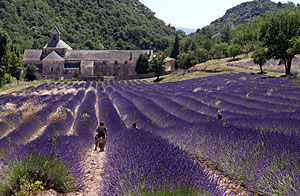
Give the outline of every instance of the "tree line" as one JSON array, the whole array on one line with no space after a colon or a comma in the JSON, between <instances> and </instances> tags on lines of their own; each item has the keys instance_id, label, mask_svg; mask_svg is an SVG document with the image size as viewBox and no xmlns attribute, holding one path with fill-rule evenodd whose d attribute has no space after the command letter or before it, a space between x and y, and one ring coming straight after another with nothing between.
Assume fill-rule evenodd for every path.
<instances>
[{"instance_id":1,"label":"tree line","mask_svg":"<svg viewBox=\"0 0 300 196\"><path fill-rule=\"evenodd\" d=\"M177 59L177 66L182 69L187 69L196 64L204 62L211 59L218 59L228 57L235 58L237 55L244 54L248 55L248 53L255 51L253 55L254 61L262 66L267 59L274 58L281 61L279 62L285 66L286 75L291 75L291 62L295 55L300 53L300 7L293 7L295 8L281 10L277 12L269 14L263 17L259 17L255 20L249 23L242 24L232 29L228 25L218 34L214 35L208 26L200 29L193 35L186 38L182 38L179 42L177 37L171 46L165 52L165 54Z\"/></svg>"}]
</instances>

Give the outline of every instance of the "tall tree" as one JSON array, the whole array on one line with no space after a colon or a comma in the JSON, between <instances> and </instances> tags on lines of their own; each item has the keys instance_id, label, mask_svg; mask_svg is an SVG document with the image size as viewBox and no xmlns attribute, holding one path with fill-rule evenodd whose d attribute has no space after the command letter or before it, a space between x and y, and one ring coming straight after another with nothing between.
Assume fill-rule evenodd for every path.
<instances>
[{"instance_id":1,"label":"tall tree","mask_svg":"<svg viewBox=\"0 0 300 196\"><path fill-rule=\"evenodd\" d=\"M291 75L291 68L292 60L296 54L287 51L294 47L291 40L299 35L300 31L300 8L295 8L290 10L283 10L272 15L264 24L261 32L265 47L268 49L268 58L274 58L279 60L285 65L285 69L286 75Z\"/></svg>"},{"instance_id":2,"label":"tall tree","mask_svg":"<svg viewBox=\"0 0 300 196\"><path fill-rule=\"evenodd\" d=\"M6 82L4 77L7 71L8 64L7 63L7 57L9 41L9 37L6 31L4 31L0 30L0 87L2 87Z\"/></svg>"},{"instance_id":3,"label":"tall tree","mask_svg":"<svg viewBox=\"0 0 300 196\"><path fill-rule=\"evenodd\" d=\"M156 81L159 81L160 74L161 76L165 71L165 67L163 66L165 63L165 59L164 61L165 57L161 54L157 54L150 62L150 70L155 73L156 77L157 77Z\"/></svg>"},{"instance_id":4,"label":"tall tree","mask_svg":"<svg viewBox=\"0 0 300 196\"><path fill-rule=\"evenodd\" d=\"M254 52L252 56L253 62L259 65L261 73L263 73L263 71L262 66L266 63L267 59L266 56L267 52L265 48L261 48L255 51Z\"/></svg>"},{"instance_id":5,"label":"tall tree","mask_svg":"<svg viewBox=\"0 0 300 196\"><path fill-rule=\"evenodd\" d=\"M177 33L175 39L175 40L172 51L170 57L176 59L176 61L179 54L179 46L180 48L179 43L179 39ZM178 69L178 66L175 60L175 69Z\"/></svg>"},{"instance_id":6,"label":"tall tree","mask_svg":"<svg viewBox=\"0 0 300 196\"><path fill-rule=\"evenodd\" d=\"M23 63L20 57L20 56L17 55L15 51L11 52L10 52L8 56L8 71L10 75L14 77L18 80L20 80L21 76L21 73L23 69Z\"/></svg>"},{"instance_id":7,"label":"tall tree","mask_svg":"<svg viewBox=\"0 0 300 196\"><path fill-rule=\"evenodd\" d=\"M149 58L147 54L141 54L137 60L135 68L136 73L140 74L144 74L148 73L149 65Z\"/></svg>"}]
</instances>

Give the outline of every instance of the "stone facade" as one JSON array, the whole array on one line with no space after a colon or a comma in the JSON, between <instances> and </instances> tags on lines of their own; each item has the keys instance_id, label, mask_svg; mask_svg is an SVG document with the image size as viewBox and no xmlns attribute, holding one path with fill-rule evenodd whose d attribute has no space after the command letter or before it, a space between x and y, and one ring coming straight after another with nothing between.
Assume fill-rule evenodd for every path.
<instances>
[{"instance_id":1,"label":"stone facade","mask_svg":"<svg viewBox=\"0 0 300 196\"><path fill-rule=\"evenodd\" d=\"M24 53L23 62L25 67L28 64L34 64L37 66L39 73L50 74L71 74L77 71L82 75L87 76L93 76L99 72L104 75L109 76L136 75L135 66L137 60L140 54L148 54L151 59L153 55L153 50L74 50L61 39L61 34L55 26L50 33L50 42L40 50L25 49Z\"/></svg>"}]
</instances>

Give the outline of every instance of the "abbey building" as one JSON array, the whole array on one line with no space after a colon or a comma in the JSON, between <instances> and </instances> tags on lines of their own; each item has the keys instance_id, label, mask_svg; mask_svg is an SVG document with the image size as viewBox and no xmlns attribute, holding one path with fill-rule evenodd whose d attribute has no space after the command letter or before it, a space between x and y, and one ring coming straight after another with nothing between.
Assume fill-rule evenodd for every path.
<instances>
[{"instance_id":1,"label":"abbey building","mask_svg":"<svg viewBox=\"0 0 300 196\"><path fill-rule=\"evenodd\" d=\"M136 75L135 68L136 62L140 54L147 54L151 58L153 54L152 50L74 50L61 39L61 34L55 26L50 33L51 41L40 50L32 49L25 49L23 59L24 67L28 64L33 64L37 66L39 72L46 74L71 74L77 71L82 75L87 76L92 76L99 72L107 76Z\"/></svg>"}]
</instances>

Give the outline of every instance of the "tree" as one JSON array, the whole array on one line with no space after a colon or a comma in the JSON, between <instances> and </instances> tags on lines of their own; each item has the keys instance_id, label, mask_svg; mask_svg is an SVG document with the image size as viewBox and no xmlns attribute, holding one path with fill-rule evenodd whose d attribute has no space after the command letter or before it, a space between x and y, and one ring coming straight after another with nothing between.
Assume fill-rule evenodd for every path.
<instances>
[{"instance_id":1,"label":"tree","mask_svg":"<svg viewBox=\"0 0 300 196\"><path fill-rule=\"evenodd\" d=\"M267 52L265 48L261 48L255 51L254 52L252 56L252 57L254 63L259 65L260 69L261 72L259 73L263 73L263 71L262 67L267 61L267 60L266 56Z\"/></svg>"},{"instance_id":2,"label":"tree","mask_svg":"<svg viewBox=\"0 0 300 196\"><path fill-rule=\"evenodd\" d=\"M18 80L20 80L22 71L23 69L23 63L20 57L20 56L17 55L15 51L14 52L10 52L8 56L8 71L10 75L14 77Z\"/></svg>"},{"instance_id":3,"label":"tree","mask_svg":"<svg viewBox=\"0 0 300 196\"><path fill-rule=\"evenodd\" d=\"M30 65L27 65L25 72L25 77L24 75L25 80L29 81L33 81L38 79L38 75L36 66L32 64L28 64Z\"/></svg>"},{"instance_id":4,"label":"tree","mask_svg":"<svg viewBox=\"0 0 300 196\"><path fill-rule=\"evenodd\" d=\"M197 56L194 51L190 51L187 53L181 53L178 57L178 64L181 69L188 69L194 65L199 63Z\"/></svg>"},{"instance_id":5,"label":"tree","mask_svg":"<svg viewBox=\"0 0 300 196\"><path fill-rule=\"evenodd\" d=\"M141 54L137 60L135 68L136 73L139 74L144 74L148 73L149 65L149 58L147 54Z\"/></svg>"},{"instance_id":6,"label":"tree","mask_svg":"<svg viewBox=\"0 0 300 196\"><path fill-rule=\"evenodd\" d=\"M176 35L175 40L172 51L170 57L176 59L176 61L179 54L179 39L177 33ZM175 60L175 69L178 69L178 66Z\"/></svg>"},{"instance_id":7,"label":"tree","mask_svg":"<svg viewBox=\"0 0 300 196\"><path fill-rule=\"evenodd\" d=\"M8 65L7 60L8 62L7 52L8 54L9 37L6 31L4 31L0 30L0 87L1 87L8 81L5 78L6 72L7 74Z\"/></svg>"},{"instance_id":8,"label":"tree","mask_svg":"<svg viewBox=\"0 0 300 196\"><path fill-rule=\"evenodd\" d=\"M287 50L287 53L291 55L293 55L300 54L300 36L296 37L295 37L290 40L290 42L292 45L292 47Z\"/></svg>"},{"instance_id":9,"label":"tree","mask_svg":"<svg viewBox=\"0 0 300 196\"><path fill-rule=\"evenodd\" d=\"M228 25L224 27L221 33L221 38L222 42L229 43L230 39L230 26Z\"/></svg>"},{"instance_id":10,"label":"tree","mask_svg":"<svg viewBox=\"0 0 300 196\"><path fill-rule=\"evenodd\" d=\"M163 66L165 63L165 59L164 61L165 57L161 54L157 54L150 62L150 71L154 72L157 78L156 81L159 81L159 78L161 74L165 73L165 67Z\"/></svg>"},{"instance_id":11,"label":"tree","mask_svg":"<svg viewBox=\"0 0 300 196\"><path fill-rule=\"evenodd\" d=\"M261 33L261 38L263 39L264 45L268 50L268 58L274 58L279 60L285 65L285 69L286 75L291 75L291 68L292 60L296 54L289 48L294 48L293 44L292 39L298 36L300 31L300 8L295 8L290 10L283 10L276 13L271 16L265 23L262 28Z\"/></svg>"},{"instance_id":12,"label":"tree","mask_svg":"<svg viewBox=\"0 0 300 196\"><path fill-rule=\"evenodd\" d=\"M229 44L228 51L228 55L232 57L233 57L234 60L236 56L242 53L242 47L240 45L236 44L231 44L230 46Z\"/></svg>"}]
</instances>

